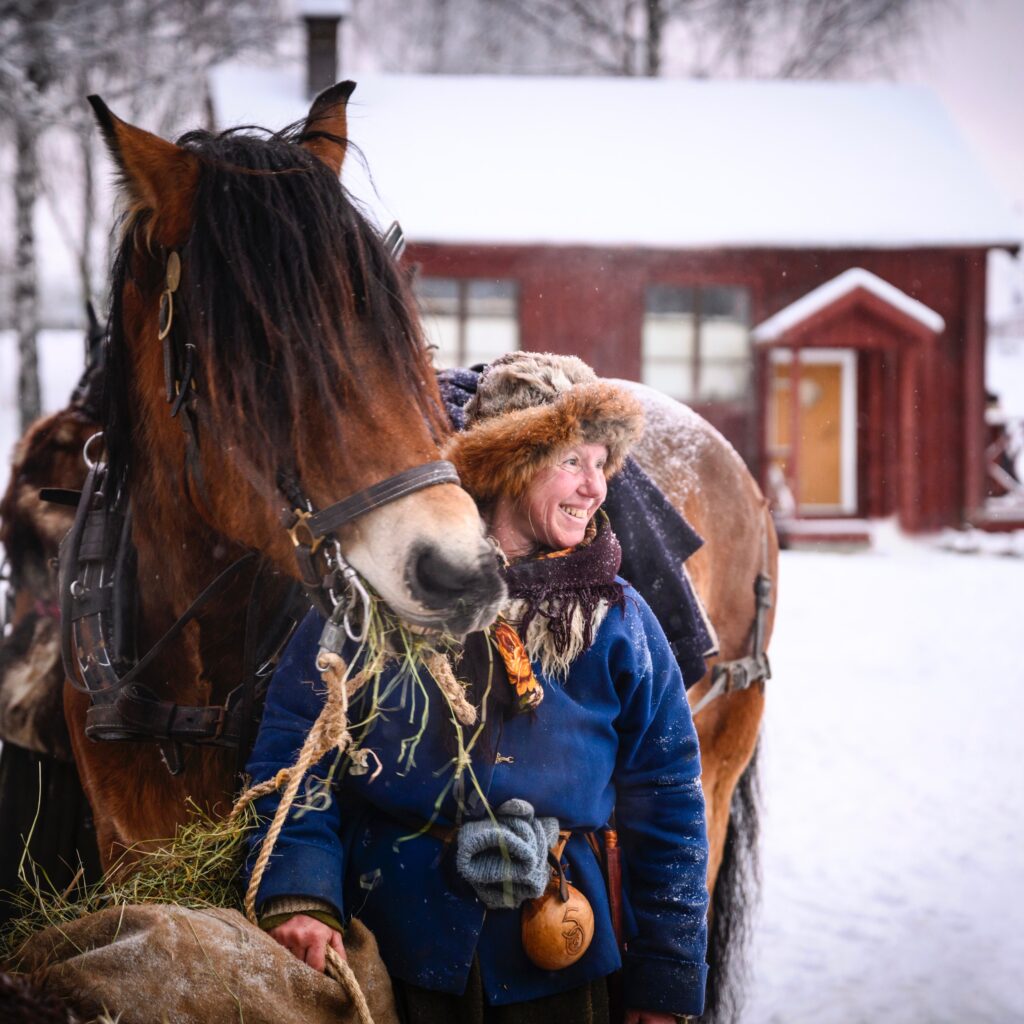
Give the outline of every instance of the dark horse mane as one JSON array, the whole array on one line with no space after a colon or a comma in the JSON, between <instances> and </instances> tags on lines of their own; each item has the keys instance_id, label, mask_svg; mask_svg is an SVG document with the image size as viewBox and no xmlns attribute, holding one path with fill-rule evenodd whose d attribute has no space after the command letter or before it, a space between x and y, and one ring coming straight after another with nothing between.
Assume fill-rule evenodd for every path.
<instances>
[{"instance_id":1,"label":"dark horse mane","mask_svg":"<svg viewBox=\"0 0 1024 1024\"><path fill-rule=\"evenodd\" d=\"M358 352L362 345L374 345L402 391L417 396L418 411L439 435L446 422L422 383L433 376L408 283L377 232L325 164L297 143L312 135L296 125L277 133L247 127L218 133L192 131L179 138L178 145L198 157L199 170L188 237L180 249L183 279L175 297L173 330L195 347L198 385L205 414L223 444L243 445L255 472L272 483L284 453L299 451L304 443L341 443L339 416L346 403L363 390ZM129 211L112 273L110 331L104 409L108 463L114 485L106 490L111 499L123 490L131 471L134 425L129 393L129 361L123 314L123 292L132 275L133 254L148 245L149 212ZM324 423L334 426L334 437L322 436ZM310 437L310 423L320 424L318 437ZM156 253L161 266L167 253Z\"/></svg>"}]
</instances>

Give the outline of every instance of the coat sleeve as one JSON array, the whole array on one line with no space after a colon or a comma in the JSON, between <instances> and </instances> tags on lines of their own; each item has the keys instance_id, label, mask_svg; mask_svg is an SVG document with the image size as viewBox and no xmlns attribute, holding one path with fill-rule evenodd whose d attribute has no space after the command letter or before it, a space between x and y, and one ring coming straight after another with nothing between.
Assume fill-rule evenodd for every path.
<instances>
[{"instance_id":1,"label":"coat sleeve","mask_svg":"<svg viewBox=\"0 0 1024 1024\"><path fill-rule=\"evenodd\" d=\"M629 879L629 897L638 928L624 955L624 994L627 1007L678 1014L699 1014L703 1011L706 965L708 895L706 885L708 854L704 801L701 787L699 749L680 671L657 620L635 590L627 590L624 638L612 658L621 707L617 723L619 746L616 765L616 821Z\"/></svg>"},{"instance_id":2,"label":"coat sleeve","mask_svg":"<svg viewBox=\"0 0 1024 1024\"><path fill-rule=\"evenodd\" d=\"M307 773L277 839L257 895L257 909L280 897L312 897L335 908L337 918L343 919L344 908L342 898L343 862L338 791L334 781L339 774L340 756L336 750L329 753ZM323 707L326 690L314 665L323 618L312 612L305 618L290 642L272 678L259 731L246 769L254 785L273 777L278 771L295 763L304 740ZM279 801L279 791L255 801L259 823L250 838L244 877L247 883Z\"/></svg>"}]
</instances>

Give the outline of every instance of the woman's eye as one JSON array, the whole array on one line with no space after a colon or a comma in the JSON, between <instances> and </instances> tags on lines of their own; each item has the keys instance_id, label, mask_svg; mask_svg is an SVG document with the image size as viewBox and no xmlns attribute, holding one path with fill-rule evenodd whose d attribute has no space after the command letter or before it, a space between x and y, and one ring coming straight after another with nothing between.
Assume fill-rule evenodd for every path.
<instances>
[{"instance_id":1,"label":"woman's eye","mask_svg":"<svg viewBox=\"0 0 1024 1024\"><path fill-rule=\"evenodd\" d=\"M573 456L568 458L564 461L563 465L574 468L579 466L579 461L578 457Z\"/></svg>"}]
</instances>

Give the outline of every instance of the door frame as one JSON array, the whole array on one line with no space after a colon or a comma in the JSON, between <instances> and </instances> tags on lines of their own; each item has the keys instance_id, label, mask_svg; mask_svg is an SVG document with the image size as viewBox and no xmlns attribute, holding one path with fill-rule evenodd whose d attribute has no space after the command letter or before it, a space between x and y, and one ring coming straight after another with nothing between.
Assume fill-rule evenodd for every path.
<instances>
[{"instance_id":1,"label":"door frame","mask_svg":"<svg viewBox=\"0 0 1024 1024\"><path fill-rule=\"evenodd\" d=\"M800 348L799 362L803 365L824 364L840 366L840 503L824 505L800 502L796 510L797 514L828 515L856 515L858 511L857 464L857 351L848 348ZM769 365L792 363L792 350L780 346L770 350ZM766 437L770 435L772 391L772 381L769 380L765 421Z\"/></svg>"}]
</instances>

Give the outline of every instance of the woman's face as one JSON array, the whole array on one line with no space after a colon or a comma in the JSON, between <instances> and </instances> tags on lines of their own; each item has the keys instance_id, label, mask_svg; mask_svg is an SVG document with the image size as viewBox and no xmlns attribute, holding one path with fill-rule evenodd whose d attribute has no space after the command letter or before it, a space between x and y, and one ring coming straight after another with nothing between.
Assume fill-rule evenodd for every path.
<instances>
[{"instance_id":1,"label":"woman's face","mask_svg":"<svg viewBox=\"0 0 1024 1024\"><path fill-rule=\"evenodd\" d=\"M532 482L525 496L516 503L500 499L495 511L493 531L507 556L512 557L531 551L539 544L555 550L575 546L583 540L588 525L605 498L607 490L604 468L608 457L607 446L598 444L577 444L564 449L556 458L555 464L539 472Z\"/></svg>"}]
</instances>

